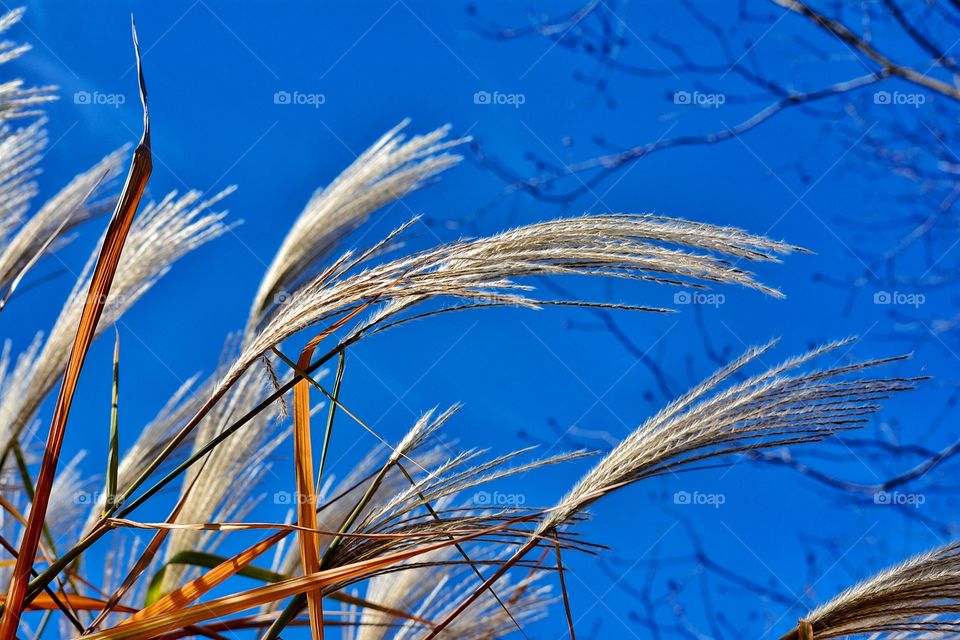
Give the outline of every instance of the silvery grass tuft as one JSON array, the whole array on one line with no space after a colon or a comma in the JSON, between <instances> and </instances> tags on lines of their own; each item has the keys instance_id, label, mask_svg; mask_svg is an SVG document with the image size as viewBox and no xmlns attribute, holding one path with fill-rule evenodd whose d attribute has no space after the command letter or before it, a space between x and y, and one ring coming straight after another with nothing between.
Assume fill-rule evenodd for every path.
<instances>
[{"instance_id":1,"label":"silvery grass tuft","mask_svg":"<svg viewBox=\"0 0 960 640\"><path fill-rule=\"evenodd\" d=\"M257 326L272 307L282 302L304 277L350 233L366 222L372 213L425 185L428 180L457 164L462 158L458 154L448 152L470 138L448 140L449 125L423 135L417 135L407 140L401 131L410 123L405 120L385 134L357 157L354 162L326 187L318 189L295 221L261 281L248 318L246 338L252 337Z\"/></svg>"},{"instance_id":2,"label":"silvery grass tuft","mask_svg":"<svg viewBox=\"0 0 960 640\"><path fill-rule=\"evenodd\" d=\"M801 638L801 629L810 629L815 638L833 638L871 634L877 638L955 638L960 629L960 543L953 542L913 557L880 572L843 591L805 616L799 627L783 638Z\"/></svg>"},{"instance_id":3,"label":"silvery grass tuft","mask_svg":"<svg viewBox=\"0 0 960 640\"><path fill-rule=\"evenodd\" d=\"M0 306L23 303L18 284L78 231L89 235L101 213L115 212L52 326L18 353L8 340L0 353L0 463L4 472L2 539L18 570L1 574L7 588L0 640L54 633L88 639L279 636L295 626L358 640L444 638L491 640L513 634L562 608L574 633L562 555L603 551L576 531L594 502L634 483L764 447L806 445L862 425L883 398L913 388L919 379L874 373L901 357L852 362L839 355L852 341L834 342L766 369L758 366L775 344L754 347L664 408L603 456L580 450L539 456L535 450L462 449L450 435L459 407L426 409L401 438L383 436L365 420L363 407L345 405L340 393L353 347L367 337L418 320L488 308L601 307L619 311L670 312L644 299L617 303L542 296L533 285L538 277L618 278L675 287L741 286L777 298L781 292L759 281L747 267L803 250L734 228L660 216L622 213L561 218L403 253L398 248L418 218L403 214L402 196L425 187L461 161L457 149L468 139L451 137L449 126L408 136L406 120L374 141L347 169L313 194L278 248L218 364L182 383L169 398L154 398L157 416L144 426L122 421L120 329L114 333L113 406L104 418L105 472L91 474L82 451L73 452L57 467L59 453L32 443L43 434L44 402L62 379L62 389L79 374L89 343L118 322L185 255L233 230L221 203L233 191L173 193L139 205L150 168L149 112L141 74L145 132L126 181L115 195L128 149L111 152L40 207L34 207L38 166L46 140L39 108L56 95L52 87L28 88L19 79L0 84ZM799 630L827 638L854 633L952 629L955 549L952 545L882 574L811 613ZM485 485L593 456L595 466L551 506L477 505L470 497ZM330 434L342 430L375 438L380 445L350 470L336 469ZM270 469L298 481L272 506L264 502L261 481ZM370 221L393 210L395 232L370 240ZM60 394L47 441L69 423ZM24 54L27 47L0 43L0 63ZM159 498L165 514L148 522L141 506ZM14 27L23 12L17 9L0 19L0 32ZM293 337L313 338L299 354L286 352ZM106 562L87 561L94 547L104 551Z\"/></svg>"},{"instance_id":4,"label":"silvery grass tuft","mask_svg":"<svg viewBox=\"0 0 960 640\"><path fill-rule=\"evenodd\" d=\"M848 346L853 341L849 339L817 348L734 384L727 384L733 375L768 352L776 342L751 349L693 389L673 402L630 435L585 476L539 525L537 533L543 535L607 493L626 484L677 470L704 459L756 449L817 441L843 430L856 428L881 407L876 402L896 392L912 389L919 378L895 378L849 377L902 358L883 359L831 366L806 372L801 369L813 360L828 357L838 349Z\"/></svg>"},{"instance_id":5,"label":"silvery grass tuft","mask_svg":"<svg viewBox=\"0 0 960 640\"><path fill-rule=\"evenodd\" d=\"M852 341L844 340L815 349L738 382L731 383L732 377L768 352L775 343L751 349L663 409L628 436L586 474L538 523L529 540L513 557L517 561L594 502L632 483L667 473L676 473L697 462L763 448L809 443L860 425L879 408L877 401L897 392L913 388L918 379L862 377L858 374L900 358L831 365L825 369L801 370L813 360L826 357ZM448 616L452 622L459 610ZM469 598L460 606L466 609ZM511 565L505 562L500 571Z\"/></svg>"},{"instance_id":6,"label":"silvery grass tuft","mask_svg":"<svg viewBox=\"0 0 960 640\"><path fill-rule=\"evenodd\" d=\"M160 279L179 258L226 232L228 227L222 222L226 213L208 210L233 189L220 193L210 200L202 201L200 192L192 191L179 197L174 191L160 202L147 204L132 229L98 332L102 332L120 319L123 314ZM50 392L62 374L84 303L84 294L89 285L96 252L76 277L76 283L52 329L48 333L41 349L23 375L29 380L24 393L4 395L0 414L0 438L5 442L16 437L35 415L41 403Z\"/></svg>"}]
</instances>

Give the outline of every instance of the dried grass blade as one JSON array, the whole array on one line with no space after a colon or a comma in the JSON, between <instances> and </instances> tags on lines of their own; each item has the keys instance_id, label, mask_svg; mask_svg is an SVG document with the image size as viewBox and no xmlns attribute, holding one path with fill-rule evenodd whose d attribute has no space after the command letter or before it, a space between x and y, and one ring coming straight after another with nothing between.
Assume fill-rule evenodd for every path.
<instances>
[{"instance_id":1,"label":"dried grass blade","mask_svg":"<svg viewBox=\"0 0 960 640\"><path fill-rule=\"evenodd\" d=\"M398 609L386 606L355 596L342 592L336 592L326 596L330 599L339 602L384 613L388 615L412 621L428 626L432 626L432 622L428 620Z\"/></svg>"},{"instance_id":2,"label":"dried grass blade","mask_svg":"<svg viewBox=\"0 0 960 640\"><path fill-rule=\"evenodd\" d=\"M125 240L152 170L149 119L144 81L135 27L131 25L138 66L139 89L144 113L144 133L135 151L129 174L106 234L93 275L78 329L65 372L52 419L28 524L23 535L18 558L9 587L5 610L0 626L0 640L14 640L23 608L34 556L39 542L65 432L66 424L79 376L110 290Z\"/></svg>"},{"instance_id":3,"label":"dried grass blade","mask_svg":"<svg viewBox=\"0 0 960 640\"><path fill-rule=\"evenodd\" d=\"M118 604L140 576L146 570L157 554L169 533L170 529L161 529L156 532L144 551L141 555L120 586L111 596L103 609L94 621L87 629L91 630L97 628ZM178 517L186 503L186 498L200 474L192 480L189 490L182 495L166 520L171 523Z\"/></svg>"},{"instance_id":4,"label":"dried grass blade","mask_svg":"<svg viewBox=\"0 0 960 640\"><path fill-rule=\"evenodd\" d=\"M57 597L71 606L74 610L93 611L98 611L105 605L105 601L100 599L73 594L61 594ZM47 592L35 597L34 601L27 606L27 610L60 610L60 606ZM133 613L138 610L128 607L118 606L117 609L126 613ZM7 596L0 596L0 602L5 602Z\"/></svg>"},{"instance_id":5,"label":"dried grass blade","mask_svg":"<svg viewBox=\"0 0 960 640\"><path fill-rule=\"evenodd\" d=\"M318 525L316 510L316 502L312 447L310 428L310 383L302 378L295 384L293 392L294 443L297 497L298 525L315 530ZM298 535L302 568L305 575L315 574L320 571L319 538L313 532L299 531ZM323 639L323 623L322 600L320 590L307 592L308 608L312 637ZM298 362L298 369L302 370L309 366L314 352L323 336L318 336L309 342L301 352Z\"/></svg>"},{"instance_id":6,"label":"dried grass blade","mask_svg":"<svg viewBox=\"0 0 960 640\"><path fill-rule=\"evenodd\" d=\"M154 602L123 622L118 626L123 626L145 618L173 611L183 607L193 602L246 567L258 557L274 546L287 535L287 532L279 532L219 564L208 572Z\"/></svg>"},{"instance_id":7,"label":"dried grass blade","mask_svg":"<svg viewBox=\"0 0 960 640\"><path fill-rule=\"evenodd\" d=\"M24 456L19 444L15 441L12 448L14 452L16 465L21 478L24 490L31 502L34 494L32 483ZM46 544L38 542L38 549L40 554L47 563L51 563L57 554L55 541L48 527L45 523L41 534ZM2 496L0 496L0 508L7 512L19 523L23 526L27 526L28 520L16 507ZM58 597L48 585L45 589L49 597L53 598L54 603L59 605L70 621L80 628L82 628L77 619L74 611L69 611L63 602L62 597ZM14 546L0 536L0 546L10 553L11 557L3 566L15 567L18 552ZM64 580L58 575L57 580L61 596L63 596ZM73 577L68 574L66 578L67 583L77 590ZM38 575L36 571L31 569L31 576Z\"/></svg>"},{"instance_id":8,"label":"dried grass blade","mask_svg":"<svg viewBox=\"0 0 960 640\"><path fill-rule=\"evenodd\" d=\"M199 551L183 551L178 553L166 562L163 568L155 574L148 587L145 599L145 606L151 605L163 597L161 590L164 571L167 566L179 564L208 569L214 569L223 563L229 561L226 557ZM253 566L246 566L237 571L237 575L269 583L278 582L290 577L286 575Z\"/></svg>"},{"instance_id":9,"label":"dried grass blade","mask_svg":"<svg viewBox=\"0 0 960 640\"><path fill-rule=\"evenodd\" d=\"M56 593L49 587L44 587L44 593L58 609L64 613L68 621L76 627L81 632L84 628L77 618L75 611L70 609ZM17 555L17 550L11 543L2 536L0 536L0 545L5 551L11 555L13 559L6 566L15 566ZM61 596L65 595L63 588L63 580L58 576L57 580ZM36 571L31 568L31 574L35 575ZM0 605L4 599L0 596ZM46 559L49 561L49 555Z\"/></svg>"},{"instance_id":10,"label":"dried grass blade","mask_svg":"<svg viewBox=\"0 0 960 640\"><path fill-rule=\"evenodd\" d=\"M217 446L291 389L301 375L313 373L335 355L348 346L342 342L336 347L287 382L260 403L195 451L185 460L133 500L127 501L133 494L161 465L187 437L214 405L223 395L232 383L223 385L214 394L170 441L156 457L124 491L118 500L125 506L116 512L120 518L130 513L209 453ZM378 296L361 305L345 316L335 322L320 335L325 339L379 300Z\"/></svg>"},{"instance_id":11,"label":"dried grass blade","mask_svg":"<svg viewBox=\"0 0 960 640\"><path fill-rule=\"evenodd\" d=\"M4 497L0 494L0 509L8 513L19 523L25 527L28 523L27 518L11 503ZM48 550L44 544L38 542L38 550L41 555L48 563L55 554L53 547ZM12 565L14 560L10 560Z\"/></svg>"},{"instance_id":12,"label":"dried grass blade","mask_svg":"<svg viewBox=\"0 0 960 640\"><path fill-rule=\"evenodd\" d=\"M168 631L233 614L292 596L351 580L359 580L401 562L430 552L501 531L531 518L526 517L507 521L495 526L481 529L466 535L420 547L325 570L315 574L296 578L212 600L127 625L119 626L86 636L87 640L120 640L154 638Z\"/></svg>"},{"instance_id":13,"label":"dried grass blade","mask_svg":"<svg viewBox=\"0 0 960 640\"><path fill-rule=\"evenodd\" d=\"M122 527L153 530L161 529L166 530L186 529L208 531L281 530L287 532L304 531L327 537L372 540L406 540L418 537L428 538L437 534L428 530L420 532L375 533L365 533L342 531L336 531L328 529L309 529L293 524L261 522L243 523L157 523L140 522L129 520L112 518L105 521L110 527ZM469 527L446 529L446 535L466 535L473 532ZM536 511L540 515L544 515L545 511Z\"/></svg>"},{"instance_id":14,"label":"dried grass blade","mask_svg":"<svg viewBox=\"0 0 960 640\"><path fill-rule=\"evenodd\" d=\"M430 621L395 608L389 607L355 596L340 591L326 596L331 600L359 607L373 610L426 625L431 625ZM177 554L167 564L183 564L215 570L218 566L233 562L240 554L231 559L203 552L188 551ZM258 567L246 565L239 568L234 574L268 583L274 583L289 579L289 576ZM148 607L158 601L159 597L153 598L149 595L162 581L156 578L163 576L159 572L152 582L148 592L147 603ZM289 529L276 536L281 538L289 533ZM143 609L135 617L140 618L142 613L148 609Z\"/></svg>"},{"instance_id":15,"label":"dried grass blade","mask_svg":"<svg viewBox=\"0 0 960 640\"><path fill-rule=\"evenodd\" d=\"M566 583L564 575L564 569L561 554L560 538L558 533L555 529L553 532L555 552L559 582L561 589L565 613L568 625L571 640L576 640L574 626Z\"/></svg>"}]
</instances>

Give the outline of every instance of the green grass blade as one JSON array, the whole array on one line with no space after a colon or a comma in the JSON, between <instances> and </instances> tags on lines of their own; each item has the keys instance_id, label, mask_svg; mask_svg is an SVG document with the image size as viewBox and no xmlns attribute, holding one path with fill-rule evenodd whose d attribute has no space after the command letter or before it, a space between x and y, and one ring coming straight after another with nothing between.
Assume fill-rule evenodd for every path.
<instances>
[{"instance_id":1,"label":"green grass blade","mask_svg":"<svg viewBox=\"0 0 960 640\"><path fill-rule=\"evenodd\" d=\"M113 377L111 414L106 481L106 500L104 506L104 513L115 502L118 488L119 444L118 406L119 394L119 354L120 342L119 331L116 335L113 364Z\"/></svg>"},{"instance_id":2,"label":"green grass blade","mask_svg":"<svg viewBox=\"0 0 960 640\"><path fill-rule=\"evenodd\" d=\"M341 351L339 355L336 376L332 393L333 398L330 404L321 453L318 470L317 481L317 488L318 492L321 485L324 469L336 411L338 405L345 364L345 352Z\"/></svg>"},{"instance_id":3,"label":"green grass blade","mask_svg":"<svg viewBox=\"0 0 960 640\"><path fill-rule=\"evenodd\" d=\"M183 551L174 555L152 578L145 597L145 606L151 605L163 596L162 585L166 567L173 565L186 565L208 569L212 569L227 561L226 557L213 554L195 551ZM269 583L278 582L288 578L288 576L257 567L247 566L236 573L238 575Z\"/></svg>"}]
</instances>

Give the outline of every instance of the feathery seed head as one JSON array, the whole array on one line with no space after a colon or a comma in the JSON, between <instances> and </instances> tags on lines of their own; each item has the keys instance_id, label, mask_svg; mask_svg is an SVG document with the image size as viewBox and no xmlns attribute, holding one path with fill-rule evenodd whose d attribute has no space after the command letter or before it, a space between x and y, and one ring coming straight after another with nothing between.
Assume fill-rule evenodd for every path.
<instances>
[{"instance_id":1,"label":"feathery seed head","mask_svg":"<svg viewBox=\"0 0 960 640\"><path fill-rule=\"evenodd\" d=\"M400 131L408 124L406 120L382 136L331 183L314 194L288 233L262 281L251 309L246 337L250 339L272 306L277 295L295 289L316 262L325 257L345 236L365 222L373 211L422 187L434 176L459 163L461 156L446 151L465 142L467 138L446 140L450 125L407 139Z\"/></svg>"},{"instance_id":2,"label":"feathery seed head","mask_svg":"<svg viewBox=\"0 0 960 640\"><path fill-rule=\"evenodd\" d=\"M178 197L175 191L158 203L149 203L134 221L122 254L110 295L97 329L98 334L111 325L162 277L178 259L206 242L223 234L229 227L222 222L225 213L213 213L208 210L233 189L229 189L203 202L199 192L192 191ZM36 412L40 404L59 379L66 362L83 307L92 271L97 255L95 251L83 270L44 345L32 366L30 381L23 396L3 396L3 406L11 408L0 417L0 442L6 443L20 431Z\"/></svg>"},{"instance_id":3,"label":"feathery seed head","mask_svg":"<svg viewBox=\"0 0 960 640\"><path fill-rule=\"evenodd\" d=\"M775 342L753 348L659 412L626 438L585 476L539 525L537 534L548 532L604 495L629 483L676 470L700 460L755 449L820 440L839 431L859 426L878 408L877 401L897 391L912 389L919 378L873 378L848 376L901 358L867 361L798 373L794 371L810 361L850 344L852 339L829 344L788 360L746 380L723 387L732 375L770 350Z\"/></svg>"},{"instance_id":4,"label":"feathery seed head","mask_svg":"<svg viewBox=\"0 0 960 640\"><path fill-rule=\"evenodd\" d=\"M872 633L884 638L903 637L917 638L954 637L960 628L957 616L960 612L960 542L953 542L923 553L885 570L847 589L811 612L805 619L812 627L816 638L833 638Z\"/></svg>"},{"instance_id":5,"label":"feathery seed head","mask_svg":"<svg viewBox=\"0 0 960 640\"><path fill-rule=\"evenodd\" d=\"M224 378L221 388L226 388L263 353L302 329L322 321L370 308L370 316L354 335L384 324L413 306L437 298L455 299L467 307L513 305L534 308L545 303L530 295L531 286L514 281L527 276L564 275L607 276L669 284L736 283L779 297L780 293L756 281L751 273L734 266L727 258L773 261L796 247L733 229L647 215L614 214L562 219L530 225L480 239L455 241L353 273L354 269L409 226L409 222L359 257L348 252L317 277L293 293L255 336L246 340L244 351ZM623 307L662 311L654 307Z\"/></svg>"}]
</instances>

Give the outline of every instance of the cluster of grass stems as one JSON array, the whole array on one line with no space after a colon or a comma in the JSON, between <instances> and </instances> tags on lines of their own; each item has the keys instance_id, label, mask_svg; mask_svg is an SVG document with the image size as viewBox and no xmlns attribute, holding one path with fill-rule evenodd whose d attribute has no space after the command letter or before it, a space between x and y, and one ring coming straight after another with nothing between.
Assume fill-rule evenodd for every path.
<instances>
[{"instance_id":1,"label":"cluster of grass stems","mask_svg":"<svg viewBox=\"0 0 960 640\"><path fill-rule=\"evenodd\" d=\"M149 107L137 54L145 127L118 196L109 196L121 173L127 148L110 154L36 209L34 173L46 141L39 108L54 97L53 87L26 87L19 79L0 84L0 305L15 304L22 277L44 256L70 240L73 227L112 210L106 230L52 328L14 358L8 341L0 358L0 464L8 481L0 492L3 595L0 640L41 636L47 632L96 640L135 638L230 637L240 629L271 639L298 626L317 639L334 629L344 638L492 639L518 632L556 607L564 612L571 637L576 633L565 585L563 554L601 552L575 531L592 503L631 484L766 447L805 445L862 425L884 397L914 387L918 380L873 373L900 357L851 362L844 355L850 339L831 343L766 368L759 366L776 343L752 348L658 412L605 455L552 506L475 506L467 497L481 485L592 455L578 450L538 459L530 449L501 453L454 449L438 434L458 409L427 411L396 443L381 436L339 398L352 347L369 336L430 316L495 307L594 306L641 312L669 312L649 305L538 298L529 278L571 276L638 280L672 286L738 285L779 297L743 267L802 249L735 229L650 215L610 214L558 219L392 257L413 219L365 249L342 252L340 244L379 208L425 185L461 160L446 128L407 138L404 123L382 136L332 183L317 191L297 218L262 279L241 332L227 338L223 361L211 378L187 380L149 424L137 430L121 429L119 333L114 353L113 397L103 489L93 504L68 499L90 485L78 472L79 459L60 464L72 402L89 346L184 255L230 230L224 212L213 211L227 194L172 193L158 201L143 201L152 166ZM786 638L956 633L960 559L956 545L948 545L877 575L812 612ZM254 494L273 452L293 440L294 520L249 522ZM333 430L365 430L383 444L337 483L326 467ZM175 505L161 521L144 522L141 507L164 489L176 490ZM231 532L251 532L257 543L229 556L216 553ZM285 340L306 333L310 339L300 353L284 353ZM93 572L85 554L96 547L107 560L105 571ZM4 43L0 61L18 58L28 47ZM56 390L53 414L41 423L40 406ZM0 19L2 32L17 24L21 10ZM148 532L146 545L125 529Z\"/></svg>"}]
</instances>

